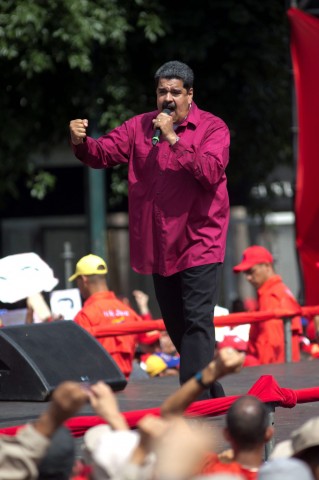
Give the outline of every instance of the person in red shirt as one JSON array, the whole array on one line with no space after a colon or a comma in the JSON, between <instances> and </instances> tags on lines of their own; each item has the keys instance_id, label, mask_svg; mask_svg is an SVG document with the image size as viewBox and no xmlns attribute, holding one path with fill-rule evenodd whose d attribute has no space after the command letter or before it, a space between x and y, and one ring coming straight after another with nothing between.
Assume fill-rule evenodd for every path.
<instances>
[{"instance_id":1,"label":"person in red shirt","mask_svg":"<svg viewBox=\"0 0 319 480\"><path fill-rule=\"evenodd\" d=\"M226 426L224 430L224 435L231 447L231 456L227 461L221 457L214 453L208 455L202 470L201 474L225 473L242 475L247 480L254 480L258 478L258 471L263 463L265 444L273 437L273 427L269 426L268 410L265 404L256 397L245 395L236 400L229 409L226 415Z\"/></svg>"},{"instance_id":2,"label":"person in red shirt","mask_svg":"<svg viewBox=\"0 0 319 480\"><path fill-rule=\"evenodd\" d=\"M265 247L254 245L244 250L243 255L242 262L233 268L235 273L243 272L248 282L256 289L258 297L258 310L262 311L273 310L278 308L290 310L299 307L299 305L291 292L274 269L274 260L272 255ZM273 319L267 321L255 323L251 325L247 350L247 354L255 356L262 364L277 363L281 363L285 362L285 348L284 327L282 319ZM294 317L291 322L292 340L292 361L300 361L300 336L302 333L301 317Z\"/></svg>"},{"instance_id":3,"label":"person in red shirt","mask_svg":"<svg viewBox=\"0 0 319 480\"><path fill-rule=\"evenodd\" d=\"M117 298L113 292L109 290L106 282L107 266L103 259L95 255L90 254L81 258L76 265L75 273L69 279L69 281L75 281L82 297L85 301L83 307L78 313L74 319L75 322L90 333L93 334L93 328L99 326L115 325L135 321L137 322L142 321L141 317L132 309ZM135 351L137 340L137 335L129 335L109 336L97 339L112 357L126 377L128 379L132 371Z\"/></svg>"},{"instance_id":4,"label":"person in red shirt","mask_svg":"<svg viewBox=\"0 0 319 480\"><path fill-rule=\"evenodd\" d=\"M184 383L213 358L215 345L214 308L218 299L221 271L225 255L227 232L229 220L229 201L227 187L226 169L229 159L230 132L224 121L211 113L201 109L194 103L194 74L191 68L182 62L173 60L165 63L154 73L157 109L134 116L96 140L88 135L89 121L85 118L72 119L70 123L71 146L76 157L91 168L108 168L120 164L128 164L128 183L130 250L131 265L134 271L143 274L152 274L156 296L166 328L180 356L180 384ZM203 398L220 397L225 395L221 385L216 383L203 393Z\"/></svg>"},{"instance_id":5,"label":"person in red shirt","mask_svg":"<svg viewBox=\"0 0 319 480\"><path fill-rule=\"evenodd\" d=\"M260 400L252 395L244 395L233 402L226 414L226 423L223 434L232 449L218 454L214 451L209 450L202 460L198 474L202 478L206 475L217 474L215 473L238 475L247 480L257 480L258 472L263 463L265 446L273 436L273 428L269 423L268 407ZM237 373L241 371L245 355L230 347L224 347L218 351L213 361L202 371L197 374L180 388L168 397L161 405L161 417L168 418L175 416L182 416L191 403L197 400L201 390L209 383L230 373Z\"/></svg>"},{"instance_id":6,"label":"person in red shirt","mask_svg":"<svg viewBox=\"0 0 319 480\"><path fill-rule=\"evenodd\" d=\"M226 347L230 347L233 348L239 352L245 353L245 358L243 366L246 367L255 366L260 365L260 361L254 356L247 354L247 349L248 343L236 335L229 334L224 337L223 341L217 342L217 349L219 350Z\"/></svg>"}]
</instances>

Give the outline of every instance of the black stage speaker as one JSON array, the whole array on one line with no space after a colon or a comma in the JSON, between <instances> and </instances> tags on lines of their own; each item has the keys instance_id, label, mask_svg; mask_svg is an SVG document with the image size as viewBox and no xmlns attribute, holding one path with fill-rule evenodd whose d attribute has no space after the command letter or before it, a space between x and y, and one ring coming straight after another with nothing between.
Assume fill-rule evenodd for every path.
<instances>
[{"instance_id":1,"label":"black stage speaker","mask_svg":"<svg viewBox=\"0 0 319 480\"><path fill-rule=\"evenodd\" d=\"M31 401L43 401L48 400L49 395L59 383L68 380L93 383L102 380L111 387L113 391L123 390L127 383L124 375L111 357L102 346L93 336L72 321L57 321L49 323L22 325L0 328L0 400Z\"/></svg>"}]
</instances>

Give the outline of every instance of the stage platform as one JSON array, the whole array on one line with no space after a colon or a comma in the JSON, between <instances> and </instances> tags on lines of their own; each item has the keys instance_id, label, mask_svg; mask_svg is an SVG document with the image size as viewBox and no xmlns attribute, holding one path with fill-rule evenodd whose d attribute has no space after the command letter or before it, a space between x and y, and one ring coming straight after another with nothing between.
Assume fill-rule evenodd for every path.
<instances>
[{"instance_id":1,"label":"stage platform","mask_svg":"<svg viewBox=\"0 0 319 480\"><path fill-rule=\"evenodd\" d=\"M319 360L304 360L298 363L269 365L254 367L246 367L238 374L230 375L221 380L227 396L246 394L256 381L263 375L272 375L280 386L296 390L319 386ZM161 403L167 396L178 388L178 377L159 377L157 378L129 380L126 389L116 394L120 405L121 411L125 412L159 407ZM319 402L297 404L293 409L277 407L275 413L275 443L285 439L290 435L291 431L298 427L308 419L314 416L319 416ZM20 425L33 420L43 411L47 408L48 402L30 402L0 401L0 429L2 428ZM224 424L224 415L206 420L218 428L222 428ZM77 415L95 415L88 404ZM221 434L218 441L218 451L228 447Z\"/></svg>"}]
</instances>

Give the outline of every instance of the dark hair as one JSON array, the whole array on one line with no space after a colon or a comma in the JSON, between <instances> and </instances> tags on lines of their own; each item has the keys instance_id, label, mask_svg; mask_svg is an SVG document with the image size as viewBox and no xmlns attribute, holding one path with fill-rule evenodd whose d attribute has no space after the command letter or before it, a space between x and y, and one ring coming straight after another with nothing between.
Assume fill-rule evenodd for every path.
<instances>
[{"instance_id":1,"label":"dark hair","mask_svg":"<svg viewBox=\"0 0 319 480\"><path fill-rule=\"evenodd\" d=\"M319 464L319 445L314 445L316 446L309 447L293 455L293 457L301 460L305 462L310 466L315 466Z\"/></svg>"},{"instance_id":2,"label":"dark hair","mask_svg":"<svg viewBox=\"0 0 319 480\"><path fill-rule=\"evenodd\" d=\"M241 397L233 403L227 413L226 420L227 428L232 439L238 444L240 448L249 449L262 444L265 440L265 434L269 424L267 408L264 403L257 398L252 396L248 395Z\"/></svg>"},{"instance_id":3,"label":"dark hair","mask_svg":"<svg viewBox=\"0 0 319 480\"><path fill-rule=\"evenodd\" d=\"M75 459L75 441L68 428L61 426L55 433L52 438L51 443L45 455L39 464L38 469L39 473L38 476L38 480L68 480L70 477Z\"/></svg>"},{"instance_id":4,"label":"dark hair","mask_svg":"<svg viewBox=\"0 0 319 480\"><path fill-rule=\"evenodd\" d=\"M163 64L156 72L154 77L156 86L157 87L160 78L172 79L173 78L181 79L183 81L183 85L187 90L193 86L194 80L194 74L192 69L186 64L179 61L170 61Z\"/></svg>"}]
</instances>

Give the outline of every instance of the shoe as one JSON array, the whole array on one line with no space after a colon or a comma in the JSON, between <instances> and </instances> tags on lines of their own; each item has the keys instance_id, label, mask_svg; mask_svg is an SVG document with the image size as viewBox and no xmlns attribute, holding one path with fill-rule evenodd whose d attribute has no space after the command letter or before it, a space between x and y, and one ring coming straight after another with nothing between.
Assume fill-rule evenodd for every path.
<instances>
[{"instance_id":1,"label":"shoe","mask_svg":"<svg viewBox=\"0 0 319 480\"><path fill-rule=\"evenodd\" d=\"M226 396L222 385L217 381L215 382L214 382L210 388L209 392L210 394L210 398L217 398L224 397Z\"/></svg>"}]
</instances>

